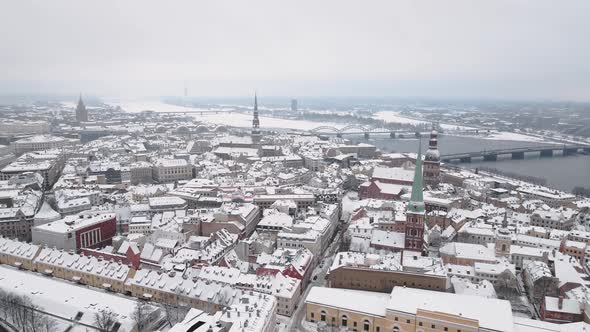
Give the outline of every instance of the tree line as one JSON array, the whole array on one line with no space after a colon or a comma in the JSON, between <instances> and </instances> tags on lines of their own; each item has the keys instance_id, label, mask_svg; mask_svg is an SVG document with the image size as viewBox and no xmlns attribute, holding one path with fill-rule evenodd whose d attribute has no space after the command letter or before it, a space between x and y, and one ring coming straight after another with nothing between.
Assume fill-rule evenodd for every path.
<instances>
[{"instance_id":1,"label":"tree line","mask_svg":"<svg viewBox=\"0 0 590 332\"><path fill-rule=\"evenodd\" d=\"M20 295L2 290L0 290L0 316L4 322L10 324L19 331L26 332L50 332L55 331L57 324L55 320L43 313L41 307L33 303L29 297L24 295Z\"/></svg>"}]
</instances>

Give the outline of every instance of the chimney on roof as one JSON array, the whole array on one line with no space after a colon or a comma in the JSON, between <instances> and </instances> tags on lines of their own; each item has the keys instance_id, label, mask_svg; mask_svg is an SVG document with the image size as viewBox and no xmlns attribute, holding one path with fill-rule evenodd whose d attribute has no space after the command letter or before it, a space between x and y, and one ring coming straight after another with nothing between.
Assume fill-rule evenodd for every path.
<instances>
[{"instance_id":1,"label":"chimney on roof","mask_svg":"<svg viewBox=\"0 0 590 332\"><path fill-rule=\"evenodd\" d=\"M564 296L562 295L560 295L558 299L558 308L561 310L563 308L563 304Z\"/></svg>"}]
</instances>

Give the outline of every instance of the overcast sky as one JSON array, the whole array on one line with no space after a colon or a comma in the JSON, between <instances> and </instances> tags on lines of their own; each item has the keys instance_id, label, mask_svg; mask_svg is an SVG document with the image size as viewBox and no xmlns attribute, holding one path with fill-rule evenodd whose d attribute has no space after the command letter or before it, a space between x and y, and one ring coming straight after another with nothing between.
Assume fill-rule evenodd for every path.
<instances>
[{"instance_id":1,"label":"overcast sky","mask_svg":"<svg viewBox=\"0 0 590 332\"><path fill-rule=\"evenodd\" d=\"M48 93L101 95L120 97L166 95L182 95L185 80L191 96L243 96L251 94L255 87L262 95L285 96L375 96L578 100L590 101L590 0L552 1L536 0L440 1L359 1L331 0L263 1L251 0L222 1L98 1L4 1L0 8L0 93Z\"/></svg>"}]
</instances>

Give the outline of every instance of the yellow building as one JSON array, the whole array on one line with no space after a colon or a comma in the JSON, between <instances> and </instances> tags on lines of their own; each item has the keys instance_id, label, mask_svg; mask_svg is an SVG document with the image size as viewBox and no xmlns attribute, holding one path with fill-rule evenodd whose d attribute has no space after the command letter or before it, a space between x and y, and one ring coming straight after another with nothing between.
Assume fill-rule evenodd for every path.
<instances>
[{"instance_id":1,"label":"yellow building","mask_svg":"<svg viewBox=\"0 0 590 332\"><path fill-rule=\"evenodd\" d=\"M39 252L40 247L36 245L6 238L0 236L0 264L10 265L29 270L33 269L33 261Z\"/></svg>"},{"instance_id":2,"label":"yellow building","mask_svg":"<svg viewBox=\"0 0 590 332\"><path fill-rule=\"evenodd\" d=\"M126 265L119 262L109 261L92 256L86 256L51 248L43 248L34 261L34 270L41 273L54 276L58 278L74 281L78 283L106 289L121 293L125 292L125 282L127 278L134 276L135 270Z\"/></svg>"},{"instance_id":3,"label":"yellow building","mask_svg":"<svg viewBox=\"0 0 590 332\"><path fill-rule=\"evenodd\" d=\"M343 327L353 331L382 332L398 331L409 332L465 332L488 331L513 331L513 326L511 305L508 301L465 295L460 295L413 288L395 287L391 294L335 288L313 287L310 291L306 300L306 320L313 322L325 322L328 326Z\"/></svg>"},{"instance_id":4,"label":"yellow building","mask_svg":"<svg viewBox=\"0 0 590 332\"><path fill-rule=\"evenodd\" d=\"M198 280L184 277L182 273L177 273L172 271L168 273L143 269L137 271L133 277L128 278L125 284L127 294L139 298L156 302L178 305L188 305L211 313L222 309L231 305L244 291L235 288L229 285L205 280Z\"/></svg>"}]
</instances>

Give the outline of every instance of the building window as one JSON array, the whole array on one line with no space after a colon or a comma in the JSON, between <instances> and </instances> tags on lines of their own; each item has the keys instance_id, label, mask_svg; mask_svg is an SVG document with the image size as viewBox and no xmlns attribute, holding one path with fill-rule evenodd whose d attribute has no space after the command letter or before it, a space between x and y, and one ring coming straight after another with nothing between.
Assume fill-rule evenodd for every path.
<instances>
[{"instance_id":1,"label":"building window","mask_svg":"<svg viewBox=\"0 0 590 332\"><path fill-rule=\"evenodd\" d=\"M418 323L419 326L423 326L423 323L421 322Z\"/></svg>"},{"instance_id":2,"label":"building window","mask_svg":"<svg viewBox=\"0 0 590 332\"><path fill-rule=\"evenodd\" d=\"M448 327L444 327L444 331L448 331Z\"/></svg>"},{"instance_id":3,"label":"building window","mask_svg":"<svg viewBox=\"0 0 590 332\"><path fill-rule=\"evenodd\" d=\"M322 321L326 321L326 312L322 310L321 313L320 320Z\"/></svg>"},{"instance_id":4,"label":"building window","mask_svg":"<svg viewBox=\"0 0 590 332\"><path fill-rule=\"evenodd\" d=\"M342 316L341 322L341 326L346 327L347 325L347 316L343 315L345 316Z\"/></svg>"},{"instance_id":5,"label":"building window","mask_svg":"<svg viewBox=\"0 0 590 332\"><path fill-rule=\"evenodd\" d=\"M410 324L412 322L409 320L407 320L407 324Z\"/></svg>"},{"instance_id":6,"label":"building window","mask_svg":"<svg viewBox=\"0 0 590 332\"><path fill-rule=\"evenodd\" d=\"M370 322L368 320L364 320L363 330L365 331L369 331L370 326Z\"/></svg>"},{"instance_id":7,"label":"building window","mask_svg":"<svg viewBox=\"0 0 590 332\"><path fill-rule=\"evenodd\" d=\"M432 329L435 329L436 327L433 323L431 326Z\"/></svg>"}]
</instances>

